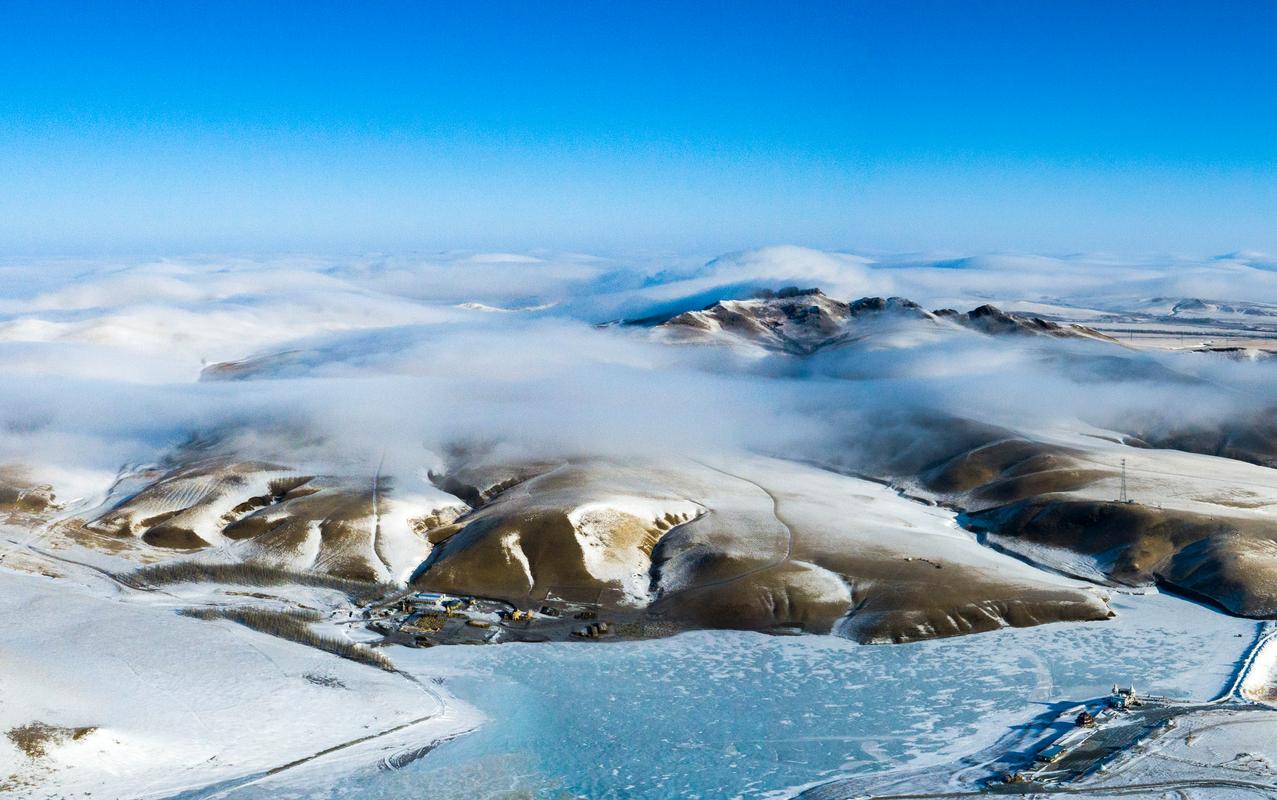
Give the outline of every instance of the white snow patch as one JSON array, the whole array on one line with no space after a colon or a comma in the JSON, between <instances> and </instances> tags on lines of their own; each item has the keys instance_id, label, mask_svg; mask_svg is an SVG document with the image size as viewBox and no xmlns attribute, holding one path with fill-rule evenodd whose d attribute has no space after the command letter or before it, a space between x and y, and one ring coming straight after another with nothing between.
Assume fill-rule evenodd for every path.
<instances>
[{"instance_id":1,"label":"white snow patch","mask_svg":"<svg viewBox=\"0 0 1277 800\"><path fill-rule=\"evenodd\" d=\"M521 547L521 534L517 531L511 531L500 538L500 544L503 552L508 559L521 565L527 580L529 589L535 584L529 560Z\"/></svg>"},{"instance_id":2,"label":"white snow patch","mask_svg":"<svg viewBox=\"0 0 1277 800\"><path fill-rule=\"evenodd\" d=\"M636 606L644 606L649 602L650 556L639 547L640 542L618 540L618 536L633 532L637 527L650 528L659 519L671 514L681 521L691 519L699 515L701 508L693 502L629 496L609 498L577 506L568 513L587 571L601 581L619 585L625 601Z\"/></svg>"}]
</instances>

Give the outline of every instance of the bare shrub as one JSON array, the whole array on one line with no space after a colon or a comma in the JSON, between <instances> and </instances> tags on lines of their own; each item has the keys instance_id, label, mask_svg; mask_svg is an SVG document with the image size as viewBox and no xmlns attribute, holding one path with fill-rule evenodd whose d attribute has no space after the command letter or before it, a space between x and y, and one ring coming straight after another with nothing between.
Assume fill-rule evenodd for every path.
<instances>
[{"instance_id":1,"label":"bare shrub","mask_svg":"<svg viewBox=\"0 0 1277 800\"><path fill-rule=\"evenodd\" d=\"M181 583L218 583L251 586L274 586L297 585L337 590L346 594L354 604L363 605L374 602L397 590L394 585L351 580L315 572L290 570L247 562L233 563L208 563L189 561L173 561L143 567L116 576L120 581L142 589Z\"/></svg>"},{"instance_id":2,"label":"bare shrub","mask_svg":"<svg viewBox=\"0 0 1277 800\"><path fill-rule=\"evenodd\" d=\"M12 743L32 759L41 758L47 754L49 748L65 742L80 739L96 730L96 727L59 727L36 721L9 729L6 734Z\"/></svg>"},{"instance_id":3,"label":"bare shrub","mask_svg":"<svg viewBox=\"0 0 1277 800\"><path fill-rule=\"evenodd\" d=\"M383 654L364 645L337 638L322 635L311 629L310 624L323 618L318 612L303 610L284 610L256 607L201 607L182 609L178 612L184 616L206 620L227 619L257 631L334 654L344 658L390 671L396 670L393 663Z\"/></svg>"}]
</instances>

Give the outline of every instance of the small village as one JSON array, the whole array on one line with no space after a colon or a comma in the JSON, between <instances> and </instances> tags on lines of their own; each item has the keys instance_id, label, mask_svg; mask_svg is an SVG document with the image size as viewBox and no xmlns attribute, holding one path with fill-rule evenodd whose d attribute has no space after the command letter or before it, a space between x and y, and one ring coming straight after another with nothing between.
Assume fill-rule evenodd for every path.
<instances>
[{"instance_id":1,"label":"small village","mask_svg":"<svg viewBox=\"0 0 1277 800\"><path fill-rule=\"evenodd\" d=\"M398 644L410 647L427 647L445 644L494 644L506 642L589 641L653 638L670 635L679 629L652 611L630 612L604 611L600 603L566 599L549 593L536 609L521 609L506 601L462 595L422 591L409 594L365 610L369 629L381 635L386 644Z\"/></svg>"},{"instance_id":2,"label":"small village","mask_svg":"<svg viewBox=\"0 0 1277 800\"><path fill-rule=\"evenodd\" d=\"M1063 711L1055 727L1065 727L1065 731L1036 752L1030 765L1022 770L1005 773L996 782L1010 789L1024 786L1061 783L1074 780L1104 769L1110 761L1131 746L1173 726L1175 717L1199 707L1197 703L1182 703L1164 697L1140 696L1133 686L1123 688L1114 685L1111 694L1096 702L1074 706Z\"/></svg>"}]
</instances>

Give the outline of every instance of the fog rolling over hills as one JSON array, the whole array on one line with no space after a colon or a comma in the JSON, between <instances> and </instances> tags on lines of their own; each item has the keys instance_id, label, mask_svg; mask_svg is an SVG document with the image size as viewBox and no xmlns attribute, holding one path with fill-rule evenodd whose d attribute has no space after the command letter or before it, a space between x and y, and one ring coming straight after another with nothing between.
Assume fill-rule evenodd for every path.
<instances>
[{"instance_id":1,"label":"fog rolling over hills","mask_svg":"<svg viewBox=\"0 0 1277 800\"><path fill-rule=\"evenodd\" d=\"M214 797L351 774L380 761L396 770L459 758L504 723L448 692L453 644L535 649L569 661L598 646L670 653L710 631L750 631L769 647L782 636L850 658L906 658L951 637L1106 636L1144 623L1142 596L1164 591L1222 630L1277 617L1277 437L1274 433L1277 273L1262 255L1128 262L1109 258L870 256L780 246L704 259L624 260L583 255L446 253L435 256L4 263L0 276L11 289L0 303L0 600L39 635L20 654L25 675L67 660L66 644L88 635L94 645L75 650L80 669L45 686L9 677L0 711L0 786L20 797L105 786L108 796ZM233 690L230 671L267 704L219 716ZM314 726L313 737L269 736L273 726ZM856 645L900 646L902 655L857 656ZM774 790L837 777L830 767ZM263 733L233 744L238 725Z\"/></svg>"}]
</instances>

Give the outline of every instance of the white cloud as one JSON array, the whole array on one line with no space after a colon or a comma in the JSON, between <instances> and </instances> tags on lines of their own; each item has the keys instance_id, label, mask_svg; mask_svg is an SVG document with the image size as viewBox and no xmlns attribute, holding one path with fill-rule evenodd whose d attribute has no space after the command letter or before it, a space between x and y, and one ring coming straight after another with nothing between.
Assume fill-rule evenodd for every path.
<instances>
[{"instance_id":1,"label":"white cloud","mask_svg":"<svg viewBox=\"0 0 1277 800\"><path fill-rule=\"evenodd\" d=\"M808 361L740 359L714 348L660 346L636 328L595 328L592 323L785 285L818 286L836 297L900 294L933 306L1045 300L1111 308L1161 295L1277 301L1277 276L1258 255L1125 262L1103 257L994 256L968 259L866 256L775 247L724 256L701 265L659 260L629 262L576 255L445 254L428 258L200 260L119 264L61 263L45 274L28 264L1 269L22 284L0 307L0 460L44 464L51 474L111 474L122 462L154 460L195 431L231 433L243 449L365 469L386 449L389 463L406 471L432 462L440 448L459 439L498 441L524 450L613 454L791 449L842 435L875 411L923 406L1014 422L1082 416L1109 423L1125 415L1264 406L1272 399L1272 366L1139 357L1113 374L1098 372L1070 346L967 337L879 351L841 350ZM262 360L262 380L196 382L203 362L286 352L288 357ZM482 314L455 306L467 302L500 307L547 304L519 314ZM1168 380L1167 367L1195 375Z\"/></svg>"}]
</instances>

